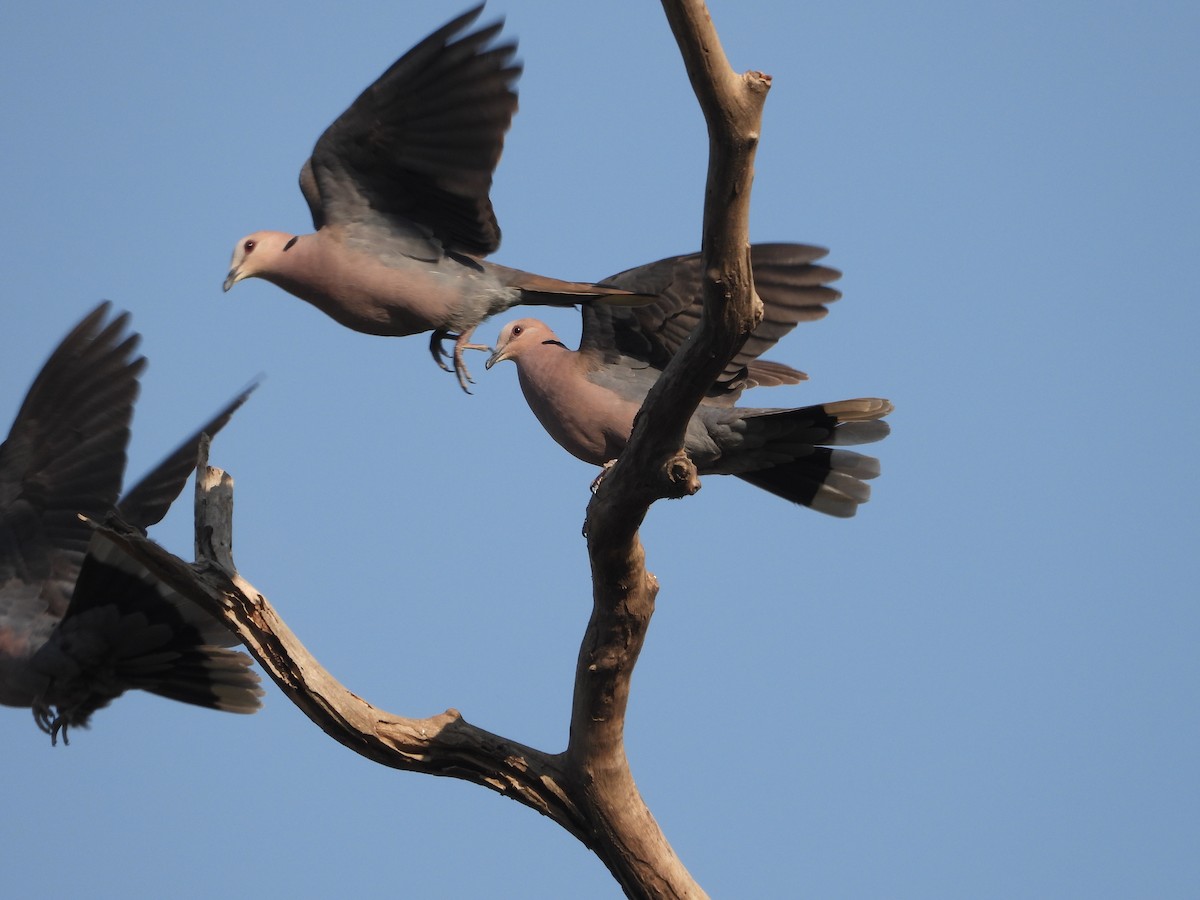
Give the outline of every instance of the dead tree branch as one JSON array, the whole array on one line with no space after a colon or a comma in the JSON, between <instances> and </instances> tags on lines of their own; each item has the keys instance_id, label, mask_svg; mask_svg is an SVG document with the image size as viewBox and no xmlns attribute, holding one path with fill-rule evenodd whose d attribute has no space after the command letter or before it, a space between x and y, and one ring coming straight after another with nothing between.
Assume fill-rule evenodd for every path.
<instances>
[{"instance_id":1,"label":"dead tree branch","mask_svg":"<svg viewBox=\"0 0 1200 900\"><path fill-rule=\"evenodd\" d=\"M699 326L650 391L635 424L631 440L589 504L587 530L595 604L578 659L568 759L594 786L583 809L614 837L613 844L595 852L617 854L604 860L631 897L695 897L704 895L670 846L638 792L624 754L623 730L632 674L653 613L658 584L645 567L645 552L637 532L652 502L695 492L700 487L694 466L681 450L685 428L706 390L761 319L762 309L753 289L749 253L748 216L753 165L769 78L757 72L737 76L729 66L703 0L662 0L708 126L710 159L705 201L702 247L705 276L704 312Z\"/></svg>"},{"instance_id":2,"label":"dead tree branch","mask_svg":"<svg viewBox=\"0 0 1200 900\"><path fill-rule=\"evenodd\" d=\"M261 592L235 570L232 555L232 479L224 472L202 464L198 469L195 530L198 553L195 564L185 563L119 520L110 520L104 527L129 555L229 627L288 698L330 737L369 760L397 769L455 777L484 785L553 819L588 846L593 845L584 820L563 785L568 779L559 757L516 743L469 724L454 708L426 718L409 718L388 713L354 694L323 668L293 633Z\"/></svg>"},{"instance_id":3,"label":"dead tree branch","mask_svg":"<svg viewBox=\"0 0 1200 900\"><path fill-rule=\"evenodd\" d=\"M693 493L700 487L693 464L680 449L686 425L705 391L762 317L751 280L747 218L754 157L769 78L756 72L738 76L729 68L703 0L662 0L709 127L710 155L702 246L706 279L702 323L653 388L635 425L632 440L589 504L587 529L595 605L579 651L568 750L552 755L469 725L454 708L428 718L408 718L385 712L351 692L317 662L256 588L236 570L232 552L232 478L207 466L207 447L202 448L195 503L196 563L187 564L115 519L104 526L122 547L176 589L228 625L289 699L329 736L362 756L389 767L468 780L508 796L556 821L599 856L630 898L693 898L705 896L673 851L636 788L624 751L624 726L632 673L646 636L659 586L646 567L638 531L651 502Z\"/></svg>"}]
</instances>

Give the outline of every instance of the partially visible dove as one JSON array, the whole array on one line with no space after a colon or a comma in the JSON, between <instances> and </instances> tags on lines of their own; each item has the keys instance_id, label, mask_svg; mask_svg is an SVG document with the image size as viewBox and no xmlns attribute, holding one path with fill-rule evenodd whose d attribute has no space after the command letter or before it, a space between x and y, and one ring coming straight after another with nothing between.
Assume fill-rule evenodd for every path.
<instances>
[{"instance_id":1,"label":"partially visible dove","mask_svg":"<svg viewBox=\"0 0 1200 900\"><path fill-rule=\"evenodd\" d=\"M880 474L878 459L840 448L880 440L890 432L882 420L894 408L888 400L870 398L840 401L795 409L734 407L743 389L759 384L778 383L754 378L758 360L744 359L740 374L713 385L688 424L683 446L701 474L732 474L780 497L833 516L851 517L871 494L866 481ZM616 328L586 307L579 351L570 351L544 322L527 318L505 325L486 367L507 359L516 363L521 388L532 411L553 439L580 460L605 466L625 449L638 410L665 363L642 349L626 333L618 318Z\"/></svg>"},{"instance_id":2,"label":"partially visible dove","mask_svg":"<svg viewBox=\"0 0 1200 900\"><path fill-rule=\"evenodd\" d=\"M728 364L712 389L719 394L756 385L768 386L798 383L808 376L792 367L758 358L799 323L822 319L828 312L827 305L842 295L829 285L840 277L840 271L817 263L828 253L824 248L792 243L752 244L750 256L754 286L763 306L763 319ZM630 307L596 304L583 307L583 324L588 343L636 364L662 370L696 328L703 308L703 263L699 253L658 260L608 277L604 283L655 295L654 302Z\"/></svg>"},{"instance_id":3,"label":"partially visible dove","mask_svg":"<svg viewBox=\"0 0 1200 900\"><path fill-rule=\"evenodd\" d=\"M104 302L85 317L61 342L34 381L0 450L0 704L32 708L36 724L54 739L88 723L91 714L128 690L139 689L184 702L244 714L259 709L262 690L245 654L228 649L237 643L230 631L121 552L112 541L80 519L103 520L111 511L142 530L161 520L194 468L201 433L216 434L250 393L238 396L124 495L120 496L133 408L145 359L136 355L139 335L127 332L128 313L108 320L110 305Z\"/></svg>"}]
</instances>

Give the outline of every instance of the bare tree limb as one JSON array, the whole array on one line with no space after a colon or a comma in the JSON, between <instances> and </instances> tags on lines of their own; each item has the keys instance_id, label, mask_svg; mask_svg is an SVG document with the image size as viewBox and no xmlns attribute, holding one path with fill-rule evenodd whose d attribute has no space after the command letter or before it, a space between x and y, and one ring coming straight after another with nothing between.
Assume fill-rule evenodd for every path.
<instances>
[{"instance_id":1,"label":"bare tree limb","mask_svg":"<svg viewBox=\"0 0 1200 900\"><path fill-rule=\"evenodd\" d=\"M563 785L568 780L560 758L501 737L469 724L454 708L428 718L407 718L386 712L354 694L323 668L281 619L269 602L232 564L232 479L224 472L206 466L198 472L195 528L199 559L194 565L185 564L136 530L113 518L103 527L127 553L230 628L289 699L329 736L370 760L393 768L461 778L490 788L550 817L589 847L593 846L584 820Z\"/></svg>"},{"instance_id":2,"label":"bare tree limb","mask_svg":"<svg viewBox=\"0 0 1200 900\"><path fill-rule=\"evenodd\" d=\"M702 246L706 279L701 324L650 391L627 448L599 487L588 509L587 532L595 604L579 652L568 748L555 755L511 741L467 723L454 708L428 718L406 718L383 711L351 692L317 662L256 588L236 570L232 549L232 478L207 466L208 441L202 442L195 503L196 563L188 565L116 519L104 526L124 550L233 630L287 697L329 736L363 756L388 767L469 780L501 793L553 819L598 855L630 898L697 898L706 896L673 851L637 789L624 750L624 727L632 674L647 633L659 584L647 570L638 528L654 500L691 494L700 488L694 465L680 449L686 425L705 391L761 319L761 305L754 294L749 264L748 207L763 104L771 80L758 72L739 76L729 68L703 0L662 0L709 127L710 155Z\"/></svg>"},{"instance_id":3,"label":"bare tree limb","mask_svg":"<svg viewBox=\"0 0 1200 900\"><path fill-rule=\"evenodd\" d=\"M568 758L593 784L586 810L614 840L597 850L630 897L696 897L704 895L670 846L636 788L624 751L623 731L632 674L653 612L658 585L645 566L645 552L637 532L652 501L693 493L700 487L694 466L681 450L685 428L706 390L761 319L762 309L753 289L749 255L748 212L754 160L769 77L756 73L738 76L730 69L703 0L662 0L709 127L710 153L702 243L705 276L704 312L699 326L650 391L635 424L631 440L589 504L586 529L593 581L594 607L578 658Z\"/></svg>"}]
</instances>

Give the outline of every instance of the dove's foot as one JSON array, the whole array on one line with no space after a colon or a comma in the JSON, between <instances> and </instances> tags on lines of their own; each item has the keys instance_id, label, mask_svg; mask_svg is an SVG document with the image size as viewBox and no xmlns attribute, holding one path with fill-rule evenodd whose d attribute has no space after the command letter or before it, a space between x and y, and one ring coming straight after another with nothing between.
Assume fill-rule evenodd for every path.
<instances>
[{"instance_id":1,"label":"dove's foot","mask_svg":"<svg viewBox=\"0 0 1200 900\"><path fill-rule=\"evenodd\" d=\"M490 350L488 346L470 343L470 339L474 328L457 335L440 328L432 333L430 343L430 351L436 363L445 371L454 372L464 392L470 394L469 384L475 383L465 364L464 355L465 350ZM455 344L452 353L447 353L442 343L449 339L455 339ZM453 368L447 364L446 360L452 360Z\"/></svg>"},{"instance_id":2,"label":"dove's foot","mask_svg":"<svg viewBox=\"0 0 1200 900\"><path fill-rule=\"evenodd\" d=\"M604 463L599 473L590 485L590 489L591 493L595 494L599 488L603 480L607 474L616 463L617 459L612 459Z\"/></svg>"},{"instance_id":3,"label":"dove's foot","mask_svg":"<svg viewBox=\"0 0 1200 900\"><path fill-rule=\"evenodd\" d=\"M65 714L61 710L54 712L49 705L39 700L33 704L32 708L35 721L41 731L49 735L52 741L52 746L56 745L59 734L63 737L64 743L69 745L68 724Z\"/></svg>"}]
</instances>

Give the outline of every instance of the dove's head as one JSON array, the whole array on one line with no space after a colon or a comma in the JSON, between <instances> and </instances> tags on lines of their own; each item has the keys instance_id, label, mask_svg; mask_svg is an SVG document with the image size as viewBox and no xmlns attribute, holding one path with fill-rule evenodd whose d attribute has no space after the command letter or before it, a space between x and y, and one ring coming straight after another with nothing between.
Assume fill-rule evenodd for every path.
<instances>
[{"instance_id":1,"label":"dove's head","mask_svg":"<svg viewBox=\"0 0 1200 900\"><path fill-rule=\"evenodd\" d=\"M282 255L294 245L297 239L294 235L274 231L260 231L241 239L234 248L229 271L223 285L223 290L227 291L240 280L251 277L262 277L268 275L281 268Z\"/></svg>"},{"instance_id":2,"label":"dove's head","mask_svg":"<svg viewBox=\"0 0 1200 900\"><path fill-rule=\"evenodd\" d=\"M562 346L553 331L544 323L536 319L526 318L507 324L501 331L493 352L484 366L489 369L496 363L506 360L517 360L521 354L531 348L550 343Z\"/></svg>"}]
</instances>

